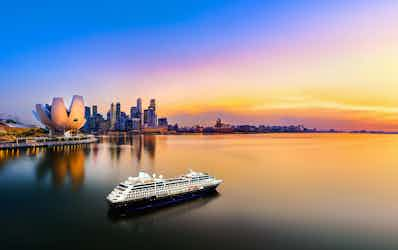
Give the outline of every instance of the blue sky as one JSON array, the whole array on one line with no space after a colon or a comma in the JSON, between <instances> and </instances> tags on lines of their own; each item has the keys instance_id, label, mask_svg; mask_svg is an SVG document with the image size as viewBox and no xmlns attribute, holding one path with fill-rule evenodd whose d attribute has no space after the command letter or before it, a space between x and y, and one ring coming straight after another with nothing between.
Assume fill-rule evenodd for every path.
<instances>
[{"instance_id":1,"label":"blue sky","mask_svg":"<svg viewBox=\"0 0 398 250\"><path fill-rule=\"evenodd\" d=\"M110 102L121 101L123 109L127 110L139 95L146 100L152 97L159 99L160 111L169 116L194 123L196 119L213 121L216 115L228 114L231 122L243 120L266 123L283 123L286 119L318 126L330 121L330 117L322 118L312 117L296 118L305 111L294 109L301 107L319 109L313 106L353 107L360 106L359 110L369 107L373 110L379 110L387 104L372 104L372 99L390 99L389 93L378 93L377 84L387 87L395 76L386 79L385 74L374 73L366 84L370 94L363 100L357 101L357 96L349 96L350 101L340 100L339 93L351 93L362 79L352 79L352 74L359 78L363 69L354 69L349 76L345 65L332 65L338 72L331 77L323 72L325 68L313 69L324 63L344 62L353 57L375 62L375 68L386 62L384 54L375 59L369 55L373 51L394 55L393 48L387 47L395 43L394 21L393 12L398 9L396 2L359 0L343 1L288 0L284 1L218 1L203 0L195 1L10 1L1 4L0 15L0 111L15 114L27 121L33 121L31 111L35 103L50 102L53 96L63 96L67 100L74 94L84 95L88 105L99 104L101 112L105 112ZM258 114L258 107L290 105L274 99L282 93L285 99L305 100L306 105L297 102L289 110L287 118L264 113ZM336 114L336 120L345 122L349 114ZM308 93L317 90L322 98L308 98ZM256 111L242 116L242 105ZM330 93L331 98L324 101L325 91ZM300 77L293 79L294 72L300 72Z\"/></svg>"}]
</instances>

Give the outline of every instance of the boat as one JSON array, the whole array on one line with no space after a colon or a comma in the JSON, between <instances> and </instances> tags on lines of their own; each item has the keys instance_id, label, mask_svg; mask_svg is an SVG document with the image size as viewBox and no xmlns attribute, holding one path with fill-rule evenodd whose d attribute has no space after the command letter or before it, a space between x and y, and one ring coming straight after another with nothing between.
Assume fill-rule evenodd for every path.
<instances>
[{"instance_id":1,"label":"boat","mask_svg":"<svg viewBox=\"0 0 398 250\"><path fill-rule=\"evenodd\" d=\"M122 211L135 210L142 210L150 208L155 208L174 204L180 202L197 198L216 191L216 189L223 181L205 173L191 171L184 175L178 177L166 179L161 175L157 176L154 173L151 177L148 173L143 172L139 172L138 176L134 177L129 177L124 181L117 185L113 190L106 198L109 205L110 209Z\"/></svg>"}]
</instances>

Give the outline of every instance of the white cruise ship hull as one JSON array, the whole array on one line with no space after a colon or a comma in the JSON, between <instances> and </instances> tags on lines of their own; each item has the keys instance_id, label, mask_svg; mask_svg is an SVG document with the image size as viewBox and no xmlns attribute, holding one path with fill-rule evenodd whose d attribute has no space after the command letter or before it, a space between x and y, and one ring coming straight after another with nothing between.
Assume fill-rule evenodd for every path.
<instances>
[{"instance_id":1,"label":"white cruise ship hull","mask_svg":"<svg viewBox=\"0 0 398 250\"><path fill-rule=\"evenodd\" d=\"M212 185L203 187L195 189L189 191L166 195L160 195L148 197L142 199L118 202L112 202L108 200L108 203L111 209L117 211L137 211L144 210L152 208L157 208L171 205L185 201L194 199L199 198L207 194L211 193L216 192L216 189L220 183Z\"/></svg>"}]
</instances>

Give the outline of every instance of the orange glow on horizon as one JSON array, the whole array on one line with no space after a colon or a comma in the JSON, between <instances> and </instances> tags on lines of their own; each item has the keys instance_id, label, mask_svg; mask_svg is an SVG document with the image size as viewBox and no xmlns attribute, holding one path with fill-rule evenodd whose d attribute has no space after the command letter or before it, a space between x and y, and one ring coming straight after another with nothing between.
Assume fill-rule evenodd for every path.
<instances>
[{"instance_id":1,"label":"orange glow on horizon","mask_svg":"<svg viewBox=\"0 0 398 250\"><path fill-rule=\"evenodd\" d=\"M217 116L225 116L229 122L237 124L249 123L274 124L286 124L290 122L299 122L309 127L345 129L398 130L398 45L398 33L395 28L398 24L395 12L381 9L373 12L375 18L369 19L366 13L350 16L345 26L338 22L326 27L324 23L311 27L311 32L302 36L296 41L285 41L272 47L267 45L252 51L249 47L246 51L229 57L213 58L199 64L172 66L130 79L115 79L114 82L123 81L123 90L117 101L121 101L124 110L129 110L130 106L135 104L135 97L142 96L145 108L150 97L156 98L158 102L159 116L169 116L171 121L189 125L213 122ZM96 99L91 103L102 103L105 113L110 104L110 100ZM135 92L130 84L133 80L146 88ZM184 115L190 118L183 121L178 120Z\"/></svg>"}]
</instances>

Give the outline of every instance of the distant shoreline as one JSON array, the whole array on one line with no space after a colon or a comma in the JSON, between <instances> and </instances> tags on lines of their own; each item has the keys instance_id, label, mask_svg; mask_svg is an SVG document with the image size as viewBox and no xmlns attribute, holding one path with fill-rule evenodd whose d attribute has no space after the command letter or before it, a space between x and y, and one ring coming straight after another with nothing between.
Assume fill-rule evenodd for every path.
<instances>
[{"instance_id":1,"label":"distant shoreline","mask_svg":"<svg viewBox=\"0 0 398 250\"><path fill-rule=\"evenodd\" d=\"M215 132L185 132L163 133L137 133L125 132L122 131L118 132L114 132L110 134L93 134L97 137L111 137L115 136L124 135L123 134L131 136L138 135L171 135L225 135L236 134L234 135L245 134L387 134L391 135L391 134L395 135L396 133L398 136L398 132L394 131L395 132L375 131L365 131L367 132L359 131L319 131L297 132L233 132L229 133Z\"/></svg>"},{"instance_id":2,"label":"distant shoreline","mask_svg":"<svg viewBox=\"0 0 398 250\"><path fill-rule=\"evenodd\" d=\"M168 135L176 135L180 136L187 135L249 135L261 134L263 135L270 134L357 134L392 135L398 135L396 131L391 132L381 131L303 131L263 132L190 132L181 132L153 133L143 133L120 131L121 132L112 131L111 133L97 134L85 134L80 136L81 138L76 140L79 136L62 139L63 137L54 138L54 137L45 136L35 137L36 136L28 137L17 137L12 140L0 142L0 149L18 148L37 147L45 147L82 144L95 142L92 138L119 137L123 136Z\"/></svg>"}]
</instances>

